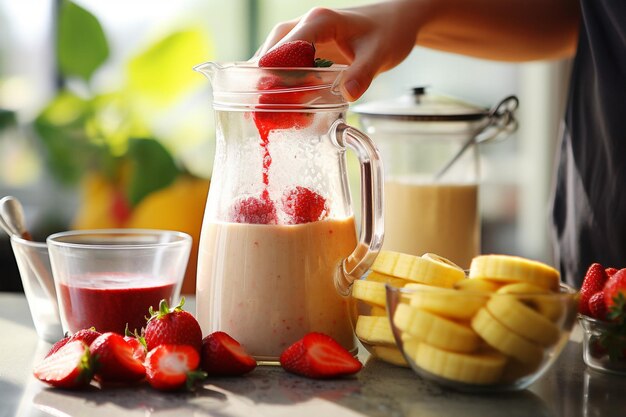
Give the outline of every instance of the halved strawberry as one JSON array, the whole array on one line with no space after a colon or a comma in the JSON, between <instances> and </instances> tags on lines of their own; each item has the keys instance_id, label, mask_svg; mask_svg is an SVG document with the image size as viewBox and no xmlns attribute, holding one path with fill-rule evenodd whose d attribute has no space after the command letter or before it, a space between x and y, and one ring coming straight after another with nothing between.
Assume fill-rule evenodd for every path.
<instances>
[{"instance_id":1,"label":"halved strawberry","mask_svg":"<svg viewBox=\"0 0 626 417\"><path fill-rule=\"evenodd\" d=\"M157 313L150 308L150 318L145 329L144 334L147 350L150 351L156 347L163 344L170 344L191 345L200 353L202 338L202 332L199 324L192 314L182 309L185 301L184 296L175 308L170 309L166 300L161 300Z\"/></svg>"},{"instance_id":2,"label":"halved strawberry","mask_svg":"<svg viewBox=\"0 0 626 417\"><path fill-rule=\"evenodd\" d=\"M130 331L127 322L125 329L124 336L124 340L130 345L133 350L133 357L143 363L145 359L147 353L147 349L146 345L145 338L138 333L137 329L134 330L134 333Z\"/></svg>"},{"instance_id":3,"label":"halved strawberry","mask_svg":"<svg viewBox=\"0 0 626 417\"><path fill-rule=\"evenodd\" d=\"M281 354L280 359L281 365L286 371L312 378L321 379L353 374L359 372L363 365L344 348L332 338L326 334L313 332L307 334L301 339L289 347Z\"/></svg>"},{"instance_id":4,"label":"halved strawberry","mask_svg":"<svg viewBox=\"0 0 626 417\"><path fill-rule=\"evenodd\" d=\"M70 337L70 341L76 340L80 340L84 342L89 346L102 334L93 327L91 328L79 330Z\"/></svg>"},{"instance_id":5,"label":"halved strawberry","mask_svg":"<svg viewBox=\"0 0 626 417\"><path fill-rule=\"evenodd\" d=\"M71 341L79 340L84 342L88 347L101 334L96 331L94 327L87 329L83 329L78 331L71 336L67 336L60 340L56 342L48 352L45 357L47 357L51 355L57 351L63 346Z\"/></svg>"},{"instance_id":6,"label":"halved strawberry","mask_svg":"<svg viewBox=\"0 0 626 417\"><path fill-rule=\"evenodd\" d=\"M316 192L305 187L297 186L296 187L285 191L282 197L283 210L289 215L291 219L290 223L295 224L299 224L318 221L328 216L328 207L326 203L326 199Z\"/></svg>"},{"instance_id":7,"label":"halved strawberry","mask_svg":"<svg viewBox=\"0 0 626 417\"><path fill-rule=\"evenodd\" d=\"M34 376L40 380L55 387L70 389L77 389L86 387L90 382L93 376L93 368L89 348L85 343L79 340L67 342L58 350L46 358L33 369Z\"/></svg>"},{"instance_id":8,"label":"halved strawberry","mask_svg":"<svg viewBox=\"0 0 626 417\"><path fill-rule=\"evenodd\" d=\"M241 345L234 339L224 332L214 332L203 339L201 355L201 367L208 375L231 376L236 376L245 374L253 370L257 365L255 359L249 355Z\"/></svg>"},{"instance_id":9,"label":"halved strawberry","mask_svg":"<svg viewBox=\"0 0 626 417\"><path fill-rule=\"evenodd\" d=\"M145 368L141 361L135 358L133 348L120 334L109 332L101 335L93 342L90 348L96 364L95 376L97 380L105 382L132 382L141 380L145 375Z\"/></svg>"},{"instance_id":10,"label":"halved strawberry","mask_svg":"<svg viewBox=\"0 0 626 417\"><path fill-rule=\"evenodd\" d=\"M598 263L593 263L587 270L580 292L579 307L579 313L590 316L591 314L589 307L589 300L593 295L602 290L607 280L607 276L604 267Z\"/></svg>"},{"instance_id":11,"label":"halved strawberry","mask_svg":"<svg viewBox=\"0 0 626 417\"><path fill-rule=\"evenodd\" d=\"M197 370L200 361L200 357L197 351L193 346L187 345L173 345L165 344L157 347L149 352L146 358L146 375L148 383L155 389L164 390L176 390L186 385L191 390L196 380L206 378L206 373Z\"/></svg>"},{"instance_id":12,"label":"halved strawberry","mask_svg":"<svg viewBox=\"0 0 626 417\"><path fill-rule=\"evenodd\" d=\"M54 343L51 348L47 353L45 357L46 358L50 356L59 350L64 346L70 341L70 336L66 336Z\"/></svg>"}]
</instances>

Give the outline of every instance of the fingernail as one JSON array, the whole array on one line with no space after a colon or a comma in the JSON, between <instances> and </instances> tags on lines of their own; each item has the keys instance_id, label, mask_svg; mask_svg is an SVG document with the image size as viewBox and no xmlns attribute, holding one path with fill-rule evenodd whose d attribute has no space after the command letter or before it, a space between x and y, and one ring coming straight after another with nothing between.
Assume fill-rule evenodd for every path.
<instances>
[{"instance_id":1,"label":"fingernail","mask_svg":"<svg viewBox=\"0 0 626 417\"><path fill-rule=\"evenodd\" d=\"M348 96L347 98L354 101L359 94L360 92L360 85L357 80L352 79L344 83L343 88L345 92Z\"/></svg>"}]
</instances>

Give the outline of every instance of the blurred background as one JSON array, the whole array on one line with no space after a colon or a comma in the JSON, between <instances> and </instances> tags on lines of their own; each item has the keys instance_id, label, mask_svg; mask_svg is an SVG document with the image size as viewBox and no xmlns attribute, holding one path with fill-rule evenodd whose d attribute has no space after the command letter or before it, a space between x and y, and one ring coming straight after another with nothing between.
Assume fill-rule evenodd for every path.
<instances>
[{"instance_id":1,"label":"blurred background","mask_svg":"<svg viewBox=\"0 0 626 417\"><path fill-rule=\"evenodd\" d=\"M211 111L209 83L190 68L201 62L247 60L277 22L298 17L314 6L345 7L368 3L357 0L312 1L248 0L177 0L106 0L0 0L0 196L15 195L24 205L28 227L36 239L43 240L51 233L72 228L149 227L183 230L191 234L197 242L211 172L215 135ZM481 208L482 222L482 252L511 253L552 263L552 253L548 230L549 200L554 156L569 73L569 61L502 63L475 59L416 47L408 59L395 69L378 77L360 102L396 97L416 86L426 86L489 108L511 93L519 96L519 129L509 140L481 146L482 162ZM0 291L22 291L22 287L8 237L2 234L0 241ZM186 286L189 292L196 262L195 252L191 259ZM350 122L358 125L358 119L352 114ZM358 192L358 182L354 184L353 193Z\"/></svg>"}]
</instances>

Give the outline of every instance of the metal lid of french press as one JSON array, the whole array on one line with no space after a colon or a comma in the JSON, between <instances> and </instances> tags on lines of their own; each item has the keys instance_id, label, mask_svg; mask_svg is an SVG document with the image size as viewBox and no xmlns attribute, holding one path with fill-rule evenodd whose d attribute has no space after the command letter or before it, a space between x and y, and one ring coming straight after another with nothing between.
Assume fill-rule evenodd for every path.
<instances>
[{"instance_id":1,"label":"metal lid of french press","mask_svg":"<svg viewBox=\"0 0 626 417\"><path fill-rule=\"evenodd\" d=\"M474 121L488 117L491 111L487 108L472 104L456 98L439 94L426 93L426 87L421 86L412 88L412 93L394 99L371 102L354 106L351 110L358 114L374 118L427 122Z\"/></svg>"}]
</instances>

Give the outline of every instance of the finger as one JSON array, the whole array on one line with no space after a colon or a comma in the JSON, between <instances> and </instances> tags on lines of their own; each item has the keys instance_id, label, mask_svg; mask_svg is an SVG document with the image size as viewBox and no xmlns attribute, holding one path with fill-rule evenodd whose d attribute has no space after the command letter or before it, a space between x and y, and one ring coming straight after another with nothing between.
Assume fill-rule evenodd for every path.
<instances>
[{"instance_id":1,"label":"finger","mask_svg":"<svg viewBox=\"0 0 626 417\"><path fill-rule=\"evenodd\" d=\"M344 96L349 101L354 101L361 97L369 87L376 75L380 72L382 64L378 56L379 52L378 48L371 46L373 45L365 40L354 47L355 57L353 62L346 70L342 78L340 85L340 90Z\"/></svg>"},{"instance_id":2,"label":"finger","mask_svg":"<svg viewBox=\"0 0 626 417\"><path fill-rule=\"evenodd\" d=\"M293 28L282 38L280 43L296 40L303 40L311 42L315 44L336 41L344 36L344 29L347 27L343 24L344 18L342 13L347 13L318 7L311 10L301 18Z\"/></svg>"},{"instance_id":3,"label":"finger","mask_svg":"<svg viewBox=\"0 0 626 417\"><path fill-rule=\"evenodd\" d=\"M283 22L277 25L271 30L266 39L259 49L257 51L254 56L262 56L280 41L297 25L300 20L299 18L294 20Z\"/></svg>"}]
</instances>

